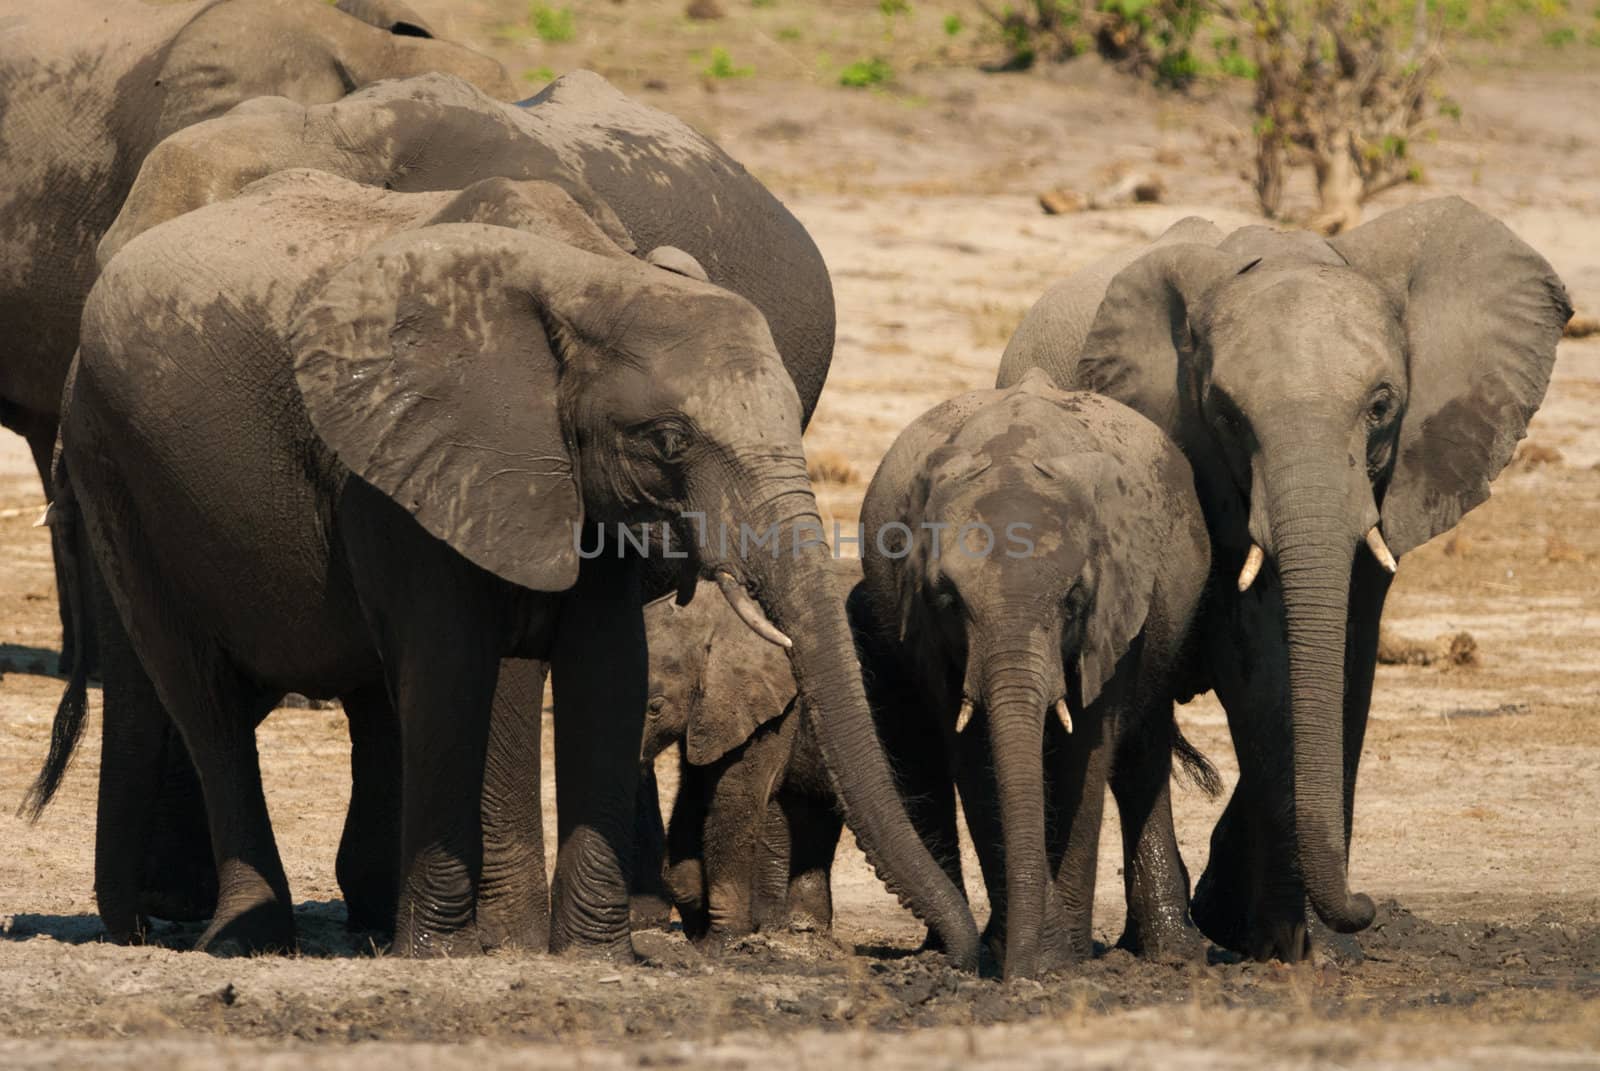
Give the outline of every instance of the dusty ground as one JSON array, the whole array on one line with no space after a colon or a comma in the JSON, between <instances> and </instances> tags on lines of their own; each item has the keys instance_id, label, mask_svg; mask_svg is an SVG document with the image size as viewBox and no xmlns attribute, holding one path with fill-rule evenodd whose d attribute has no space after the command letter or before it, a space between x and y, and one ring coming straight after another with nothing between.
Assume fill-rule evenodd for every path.
<instances>
[{"instance_id":1,"label":"dusty ground","mask_svg":"<svg viewBox=\"0 0 1600 1071\"><path fill-rule=\"evenodd\" d=\"M0 816L0 1066L268 1063L273 1066L772 1065L1215 1067L1376 1064L1401 1067L1600 1066L1600 700L1600 426L1600 341L1564 343L1550 396L1529 437L1541 447L1497 482L1493 501L1403 563L1386 621L1396 638L1422 643L1469 630L1481 654L1476 668L1386 667L1380 671L1358 805L1352 881L1384 902L1378 924L1351 950L1298 969L1235 963L1145 965L1116 953L1041 984L1008 985L951 974L937 958L910 956L920 934L847 848L838 867L838 940L752 941L718 961L704 960L675 933L640 936L641 965L617 967L522 956L440 963L393 961L345 937L332 862L349 781L343 723L337 712L281 710L260 737L270 805L304 923L301 957L224 961L181 951L194 929L170 928L157 948L100 945L90 882L96 740L92 731L60 799L37 826ZM689 23L677 3L578 4L572 42L553 46L495 27L522 17L522 3L417 2L444 33L483 41L517 71L589 65L706 129L775 189L813 232L832 268L839 304L839 347L807 449L843 477L822 488L825 507L848 524L876 460L906 421L948 394L988 384L1009 331L1049 281L1104 252L1157 234L1179 216L1199 212L1226 226L1254 219L1231 133L1248 128L1237 92L1162 98L1090 63L1035 75L982 75L968 63L982 46L939 36L939 9L918 7L889 34L872 5L739 4L727 20ZM1600 309L1600 76L1578 61L1531 54L1506 63L1479 56L1450 75L1464 117L1425 148L1429 185L1391 192L1372 209L1457 192L1498 213L1556 264L1582 313ZM58 639L46 537L30 526L43 502L20 440L0 438L0 713L0 801L18 801L41 756L60 682L50 675ZM1093 191L1116 166L1156 169L1168 189L1167 204L1047 219L1033 196L1051 185ZM1177 801L1180 839L1196 874L1219 806L1184 786ZM1221 710L1207 698L1181 712L1186 731L1230 773L1232 766ZM892 57L899 80L883 92L838 89L838 67L874 51ZM1115 834L1106 830L1097 930L1111 940L1122 922ZM753 73L725 80L702 75L716 46Z\"/></svg>"}]
</instances>

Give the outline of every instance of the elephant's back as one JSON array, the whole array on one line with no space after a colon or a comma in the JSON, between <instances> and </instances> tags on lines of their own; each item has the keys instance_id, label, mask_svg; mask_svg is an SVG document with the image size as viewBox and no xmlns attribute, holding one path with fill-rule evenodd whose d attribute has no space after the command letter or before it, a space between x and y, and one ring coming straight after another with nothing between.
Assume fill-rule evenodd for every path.
<instances>
[{"instance_id":1,"label":"elephant's back","mask_svg":"<svg viewBox=\"0 0 1600 1071\"><path fill-rule=\"evenodd\" d=\"M834 297L826 265L806 229L767 189L721 149L675 117L633 101L593 72L577 71L560 78L523 105L524 123L539 141L551 147L612 207L643 252L660 245L677 246L697 258L711 281L748 299L763 313L800 396L804 421L813 413L832 359L835 325Z\"/></svg>"},{"instance_id":2,"label":"elephant's back","mask_svg":"<svg viewBox=\"0 0 1600 1071\"><path fill-rule=\"evenodd\" d=\"M1066 390L1079 386L1075 371L1101 303L1114 277L1154 248L1177 242L1197 242L1214 246L1224 237L1215 225L1197 217L1186 217L1173 225L1151 243L1135 246L1103 256L1051 286L1034 304L1012 336L1002 356L995 386L1008 387L1016 384L1029 369L1038 368L1048 374L1053 382Z\"/></svg>"},{"instance_id":3,"label":"elephant's back","mask_svg":"<svg viewBox=\"0 0 1600 1071\"><path fill-rule=\"evenodd\" d=\"M218 203L155 227L130 242L107 266L85 306L82 348L65 430L73 479L82 497L114 485L159 567L200 620L248 671L268 681L295 678L302 691L322 675L321 666L344 663L360 623L331 543L334 496L345 475L314 433L295 382L287 336L295 315L330 275L386 230L376 210L334 221L291 211L293 196L254 195L253 189L235 201ZM265 180L286 185L295 172ZM395 196L369 189L372 200Z\"/></svg>"},{"instance_id":4,"label":"elephant's back","mask_svg":"<svg viewBox=\"0 0 1600 1071\"><path fill-rule=\"evenodd\" d=\"M144 66L154 63L163 45L199 5L152 6L140 3L73 0L44 4L0 2L0 324L8 334L5 360L0 365L0 394L13 403L51 413L56 408L67 363L75 347L81 303L94 278L94 249L134 176L139 162L133 152L141 111L127 90Z\"/></svg>"}]
</instances>

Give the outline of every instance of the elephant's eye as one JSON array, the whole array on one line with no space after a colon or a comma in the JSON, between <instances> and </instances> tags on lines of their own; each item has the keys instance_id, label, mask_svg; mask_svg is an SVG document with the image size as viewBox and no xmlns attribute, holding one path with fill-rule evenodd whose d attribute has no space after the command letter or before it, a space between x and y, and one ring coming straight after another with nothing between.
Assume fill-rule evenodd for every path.
<instances>
[{"instance_id":1,"label":"elephant's eye","mask_svg":"<svg viewBox=\"0 0 1600 1071\"><path fill-rule=\"evenodd\" d=\"M645 434L652 449L660 460L669 463L679 462L689 447L690 439L688 429L676 422L667 421L654 424L648 428Z\"/></svg>"},{"instance_id":2,"label":"elephant's eye","mask_svg":"<svg viewBox=\"0 0 1600 1071\"><path fill-rule=\"evenodd\" d=\"M650 698L647 707L648 716L653 717L658 717L665 706L667 698L663 695L655 695Z\"/></svg>"},{"instance_id":3,"label":"elephant's eye","mask_svg":"<svg viewBox=\"0 0 1600 1071\"><path fill-rule=\"evenodd\" d=\"M1385 391L1378 394L1370 401L1367 415L1370 424L1376 427L1384 425L1393 413L1395 405L1392 395Z\"/></svg>"}]
</instances>

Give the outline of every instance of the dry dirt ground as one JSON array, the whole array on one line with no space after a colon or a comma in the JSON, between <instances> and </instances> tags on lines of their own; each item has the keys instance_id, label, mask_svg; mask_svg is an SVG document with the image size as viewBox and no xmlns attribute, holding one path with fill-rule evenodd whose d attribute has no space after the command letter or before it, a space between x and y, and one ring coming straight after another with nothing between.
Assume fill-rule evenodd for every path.
<instances>
[{"instance_id":1,"label":"dry dirt ground","mask_svg":"<svg viewBox=\"0 0 1600 1071\"><path fill-rule=\"evenodd\" d=\"M1006 984L951 973L937 957L912 955L921 935L846 846L837 869L837 939L751 940L717 960L704 959L675 932L639 936L639 965L615 966L526 956L425 963L400 962L345 934L332 863L348 788L346 735L338 711L281 710L265 723L259 742L274 820L304 926L301 956L220 960L182 950L196 930L168 927L156 948L100 944L90 878L96 743L92 729L60 799L36 826L0 814L0 1066L264 1064L268 1066L759 1065L1198 1067L1375 1065L1401 1067L1600 1066L1600 699L1600 426L1600 340L1563 343L1551 393L1529 436L1539 446L1498 481L1492 501L1403 563L1386 622L1397 639L1430 647L1442 634L1472 633L1479 665L1381 668L1358 797L1353 883L1384 901L1378 923L1351 947L1299 968L1226 962L1150 965L1116 952L1041 983ZM574 40L552 47L505 25L523 19L523 3L416 2L445 34L481 41L536 85L546 69L590 66L707 130L772 186L812 231L832 269L839 305L838 350L807 449L834 478L821 489L825 508L848 524L877 458L909 419L954 392L988 385L1010 328L1051 280L1107 251L1149 238L1190 212L1230 225L1254 219L1236 133L1248 127L1238 91L1163 98L1089 62L1031 75L986 75L972 68L973 45L940 43L937 9L918 7L888 34L874 5L739 4L724 21L687 22L676 3L577 4ZM1600 73L1538 55L1459 65L1449 79L1464 116L1424 148L1429 184L1390 192L1372 210L1457 192L1503 217L1556 264L1582 313L1600 309ZM43 502L19 439L0 440L0 801L18 801L41 756L61 682L51 675L58 639L46 536L30 526ZM1120 166L1158 170L1168 203L1059 217L1042 216L1033 195L1050 186L1095 190ZM1182 847L1197 874L1220 805L1183 786L1176 801ZM871 50L892 56L899 81L880 92L838 89L838 66ZM1221 710L1203 698L1180 712L1187 733L1232 774ZM1121 924L1118 837L1107 829L1096 930L1111 941ZM720 80L700 73L719 44L751 74Z\"/></svg>"}]
</instances>

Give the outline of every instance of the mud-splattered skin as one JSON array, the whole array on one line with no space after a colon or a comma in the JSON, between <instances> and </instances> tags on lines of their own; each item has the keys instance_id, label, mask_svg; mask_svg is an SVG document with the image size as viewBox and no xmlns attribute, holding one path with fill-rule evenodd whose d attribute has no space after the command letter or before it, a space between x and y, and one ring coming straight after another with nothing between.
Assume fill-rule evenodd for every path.
<instances>
[{"instance_id":1,"label":"mud-splattered skin","mask_svg":"<svg viewBox=\"0 0 1600 1071\"><path fill-rule=\"evenodd\" d=\"M391 32L315 0L228 0L155 5L134 0L66 0L44 4L6 1L0 7L6 30L0 34L0 325L7 342L0 364L0 421L27 438L45 483L63 381L76 346L82 305L96 274L95 247L116 216L146 154L164 136L264 93L308 104L334 101L366 82L433 70L451 71L505 97L512 89L499 63L450 43ZM386 5L372 2L362 14L376 19Z\"/></svg>"},{"instance_id":2,"label":"mud-splattered skin","mask_svg":"<svg viewBox=\"0 0 1600 1071\"><path fill-rule=\"evenodd\" d=\"M839 806L810 721L799 703L788 661L778 649L753 635L707 583L692 603L680 608L671 596L653 603L644 611L650 652L650 685L641 758L640 829L656 832L641 838L634 889L634 924L666 923L666 912L675 906L691 939L711 946L758 930L769 931L790 926L827 931L832 925L831 867L841 828ZM680 781L671 820L663 834L652 768L656 757L674 744L680 748ZM842 607L861 576L857 560L833 562L834 594Z\"/></svg>"},{"instance_id":3,"label":"mud-splattered skin","mask_svg":"<svg viewBox=\"0 0 1600 1071\"><path fill-rule=\"evenodd\" d=\"M105 680L108 710L160 696L202 774L221 891L206 946L283 947L293 939L288 896L262 801L252 742L254 722L285 689L354 699L378 721L398 719L402 786L396 949L415 956L544 943L541 868L535 855L537 688L499 667L504 657L550 664L558 710L559 846L548 939L553 950L628 952L627 881L647 679L638 562L609 555L580 561L573 531L615 525L699 513L733 531L819 524L800 450L800 403L759 312L736 294L630 257L557 186L495 179L459 194L394 194L311 171L290 171L140 235L107 266L85 309L83 343L63 422L64 470L112 598L150 680L120 658ZM875 738L842 608L807 597L827 580L826 550L744 560L710 547L690 562L703 577L724 570L795 643L789 658L797 689L817 711L818 738L860 839L889 882L971 964L977 935L960 895L914 837ZM96 877L108 925L122 935L136 929L128 875ZM509 797L530 801L533 813L499 814ZM688 267L684 253L656 258Z\"/></svg>"},{"instance_id":4,"label":"mud-splattered skin","mask_svg":"<svg viewBox=\"0 0 1600 1071\"><path fill-rule=\"evenodd\" d=\"M575 70L519 106L503 104L453 77L425 76L372 87L331 105L302 107L288 101L258 100L218 119L186 129L153 152L99 253L103 264L130 238L156 223L236 192L267 173L288 168L311 167L364 183L405 191L459 189L488 176L555 181L592 213L602 204L640 250L672 245L689 253L702 266L710 282L744 296L762 312L801 399L803 420L813 411L830 363L834 337L834 301L826 265L803 227L766 189L719 148L676 118L633 101L592 72Z\"/></svg>"},{"instance_id":5,"label":"mud-splattered skin","mask_svg":"<svg viewBox=\"0 0 1600 1071\"><path fill-rule=\"evenodd\" d=\"M1210 859L1195 893L1194 919L1213 941L1254 956L1297 960L1309 953L1308 916L1346 933L1369 925L1373 904L1346 883L1355 783L1375 669L1378 623L1390 579L1378 556L1401 555L1450 527L1485 498L1544 395L1569 302L1550 265L1496 221L1456 198L1403 208L1331 240L1250 226L1225 237L1205 220L1183 220L1142 254L1122 257L1058 284L1031 311L1008 346L998 381L1003 386L1038 368L1064 386L1095 390L1125 402L1161 426L1189 457L1210 533L1213 565L1191 685L1215 689L1227 712L1242 775L1212 838ZM1248 586L1240 574L1254 545L1266 565Z\"/></svg>"},{"instance_id":6,"label":"mud-splattered skin","mask_svg":"<svg viewBox=\"0 0 1600 1071\"><path fill-rule=\"evenodd\" d=\"M911 798L923 804L913 816L937 856L959 877L952 779L958 786L994 909L987 932L1008 977L1024 977L1089 955L1096 853L1105 785L1110 778L1123 817L1130 921L1122 943L1137 950L1171 954L1195 945L1187 910L1189 883L1173 835L1168 789L1175 733L1173 676L1210 562L1204 527L1187 463L1150 422L1107 398L1057 391L1037 372L1012 389L965 394L924 414L895 441L866 493L862 514L868 537L863 549L869 628L867 668L886 697L885 738ZM1057 709L1070 712L1070 733Z\"/></svg>"}]
</instances>

